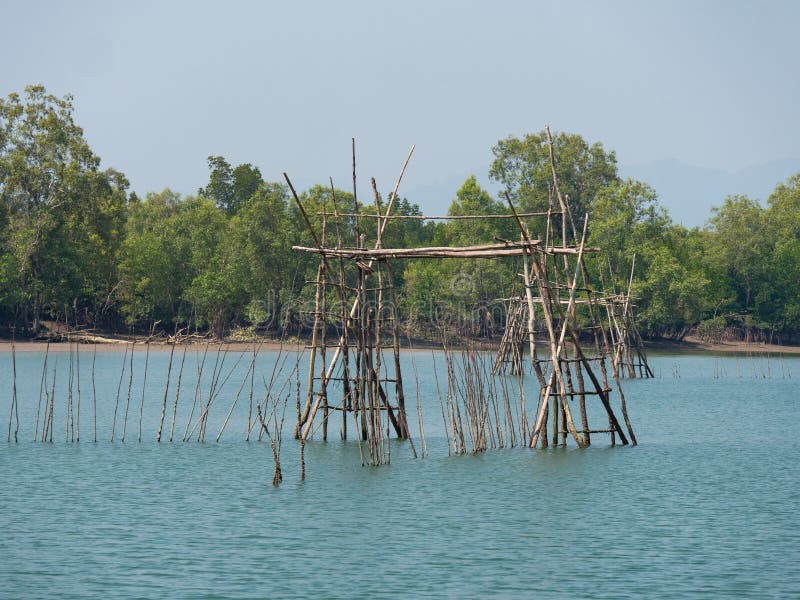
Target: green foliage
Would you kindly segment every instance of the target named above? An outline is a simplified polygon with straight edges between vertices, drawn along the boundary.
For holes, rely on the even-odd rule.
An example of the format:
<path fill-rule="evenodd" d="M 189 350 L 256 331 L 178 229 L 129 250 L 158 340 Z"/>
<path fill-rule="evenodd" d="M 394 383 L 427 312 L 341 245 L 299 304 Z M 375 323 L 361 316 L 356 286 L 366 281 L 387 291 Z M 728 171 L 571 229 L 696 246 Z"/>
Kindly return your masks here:
<path fill-rule="evenodd" d="M 439 232 L 438 238 L 446 245 L 466 246 L 484 243 L 493 243 L 495 238 L 508 239 L 519 239 L 519 231 L 516 225 L 509 219 L 464 219 L 447 221 Z M 494 199 L 478 185 L 475 176 L 469 176 L 456 193 L 456 197 L 451 204 L 447 214 L 451 216 L 504 214 L 508 212 L 505 202 L 501 202 Z"/>
<path fill-rule="evenodd" d="M 206 187 L 198 190 L 198 195 L 204 196 L 214 201 L 216 205 L 230 215 L 235 214 L 259 188 L 263 181 L 260 170 L 248 163 L 239 165 L 234 168 L 221 156 L 208 156 L 208 166 L 211 171 L 209 181 Z"/>
<path fill-rule="evenodd" d="M 296 281 L 293 267 L 298 255 L 290 249 L 297 234 L 291 221 L 288 206 L 288 192 L 285 186 L 279 184 L 263 183 L 231 220 L 229 227 L 228 241 L 229 257 L 234 276 L 242 285 L 243 297 L 249 298 L 244 316 L 251 324 L 258 325 L 274 321 L 274 317 L 280 312 L 281 289 L 299 290 L 301 282 Z"/>
<path fill-rule="evenodd" d="M 766 238 L 772 243 L 771 258 L 768 262 L 768 280 L 771 297 L 768 305 L 771 321 L 779 324 L 781 329 L 800 330 L 800 172 L 784 183 L 779 184 L 769 199 L 765 217 Z"/>
<path fill-rule="evenodd" d="M 641 274 L 634 281 L 631 292 L 637 306 L 636 317 L 644 331 L 650 335 L 682 338 L 703 315 L 706 306 L 704 290 L 708 283 L 702 272 L 694 268 L 680 250 L 687 231 L 674 226 L 666 239 L 656 241 L 643 247 L 641 254 L 637 254 L 637 272 Z"/>
<path fill-rule="evenodd" d="M 636 306 L 637 321 L 646 334 L 680 337 L 703 315 L 704 307 L 705 289 L 709 282 L 698 266 L 691 252 L 690 233 L 681 227 L 673 225 L 665 210 L 659 204 L 655 191 L 645 183 L 629 180 L 614 182 L 598 193 L 591 216 L 589 245 L 602 248 L 602 252 L 594 262 L 595 273 L 612 289 L 626 292 L 635 257 L 632 292 Z"/>
<path fill-rule="evenodd" d="M 99 168 L 100 159 L 90 149 L 79 126 L 72 119 L 72 96 L 61 98 L 48 94 L 43 86 L 28 86 L 23 99 L 15 93 L 0 101 L 0 218 L 3 226 L 0 235 L 0 253 L 2 257 L 2 287 L 14 289 L 13 293 L 3 293 L 2 312 L 20 314 L 24 323 L 38 329 L 43 309 L 53 314 L 68 306 L 82 309 L 86 316 L 95 319 L 107 309 L 108 302 L 100 300 L 112 295 L 116 268 L 114 259 L 125 217 L 125 190 L 128 184 L 121 174 L 112 170 L 101 172 Z"/>
<path fill-rule="evenodd" d="M 651 187 L 644 183 L 629 179 L 624 181 L 615 181 L 599 192 L 594 202 L 593 210 L 590 216 L 590 228 L 589 245 L 601 247 L 605 256 L 610 260 L 615 271 L 626 270 L 620 274 L 624 278 L 628 275 L 626 268 L 637 248 L 651 240 L 665 237 L 671 225 L 670 219 L 658 202 L 656 192 Z"/>
<path fill-rule="evenodd" d="M 504 190 L 523 211 L 546 211 L 550 206 L 558 208 L 558 201 L 551 190 L 551 168 L 546 131 L 519 138 L 512 136 L 497 143 L 492 150 L 495 158 L 489 172 L 490 178 L 502 184 Z M 560 191 L 570 205 L 573 214 L 579 222 L 585 213 L 591 211 L 594 199 L 600 191 L 618 179 L 616 157 L 613 151 L 607 152 L 600 143 L 589 145 L 580 135 L 558 132 L 553 136 L 554 156 Z M 539 231 L 534 227 L 533 232 Z"/>
<path fill-rule="evenodd" d="M 126 198 L 127 181 L 119 171 L 99 169 L 100 160 L 89 147 L 73 117 L 72 97 L 53 97 L 40 85 L 0 100 L 0 322 L 21 324 L 35 331 L 43 319 L 68 318 L 87 326 L 148 328 L 155 320 L 167 327 L 192 325 L 222 336 L 230 326 L 279 327 L 286 316 L 296 328 L 313 297 L 318 260 L 315 255 L 292 251 L 292 245 L 315 246 L 324 237 L 327 246 L 374 245 L 378 229 L 377 210 L 384 214 L 389 204 L 383 196 L 354 199 L 352 193 L 318 184 L 302 192 L 300 198 L 316 240 L 284 184 L 264 182 L 259 169 L 248 163 L 233 166 L 221 156 L 208 157 L 209 179 L 197 196 L 183 197 L 169 190 Z M 579 227 L 584 213 L 590 212 L 588 245 L 602 247 L 602 253 L 587 258 L 591 286 L 626 292 L 635 254 L 632 288 L 638 323 L 646 335 L 681 337 L 693 328 L 707 339 L 718 339 L 727 328 L 780 335 L 783 341 L 800 341 L 800 173 L 778 185 L 765 206 L 745 196 L 730 196 L 714 212 L 707 228 L 689 230 L 674 224 L 647 183 L 618 178 L 615 154 L 576 135 L 559 133 L 554 136 L 554 154 L 561 191 L 568 200 Z M 445 260 L 393 261 L 393 278 L 406 323 L 430 331 L 445 325 L 467 335 L 492 334 L 494 324 L 502 325 L 501 298 L 518 293 L 520 265 L 512 260 Z M 558 209 L 550 189 L 551 169 L 546 134 L 542 132 L 498 141 L 490 174 L 523 212 Z M 510 218 L 437 221 L 390 219 L 380 240 L 385 248 L 436 245 L 464 246 L 519 239 L 518 227 Z M 448 213 L 453 216 L 506 214 L 507 202 L 492 197 L 470 176 L 456 192 Z M 421 216 L 420 208 L 407 198 L 396 198 L 390 215 Z M 531 233 L 544 237 L 543 219 L 528 218 Z M 327 212 L 360 214 L 336 220 L 322 217 Z M 327 302 L 339 302 L 338 294 L 331 292 Z M 558 223 L 550 241 L 560 238 Z"/>
<path fill-rule="evenodd" d="M 724 335 L 727 324 L 725 317 L 721 316 L 717 316 L 710 319 L 703 320 L 697 325 L 696 332 L 697 336 L 703 340 L 715 343 L 719 343 Z"/>
<path fill-rule="evenodd" d="M 166 323 L 181 321 L 188 316 L 181 305 L 184 291 L 191 280 L 190 262 L 191 254 L 187 238 L 179 227 L 179 215 L 185 208 L 179 196 L 168 189 L 158 194 L 149 193 L 145 201 L 131 205 L 123 243 L 119 253 L 120 289 L 119 293 L 121 314 L 130 325 L 140 320 L 151 318 Z"/>
<path fill-rule="evenodd" d="M 132 209 L 120 258 L 121 288 L 121 311 L 129 324 L 150 320 L 159 320 L 166 323 L 186 323 L 193 320 L 198 324 L 211 326 L 217 333 L 221 332 L 241 295 L 242 280 L 235 276 L 230 247 L 227 243 L 228 217 L 209 200 L 197 197 L 182 198 L 168 190 L 158 194 L 148 194 L 146 201 Z"/>
<path fill-rule="evenodd" d="M 437 326 L 448 324 L 463 328 L 465 333 L 487 333 L 493 322 L 493 311 L 498 299 L 508 294 L 513 289 L 513 270 L 508 259 L 478 259 L 469 261 L 441 259 L 410 262 L 405 271 L 406 289 L 404 308 L 409 320 L 416 325 Z M 433 244 L 447 246 L 467 246 L 492 243 L 497 239 L 509 239 L 514 237 L 514 224 L 508 219 L 461 219 L 448 221 L 436 228 Z M 478 185 L 474 176 L 470 176 L 459 189 L 448 211 L 450 216 L 502 214 L 506 212 L 504 205 L 494 199 Z"/>
<path fill-rule="evenodd" d="M 764 227 L 765 223 L 763 210 L 758 202 L 744 196 L 729 196 L 721 207 L 712 209 L 714 214 L 710 221 L 711 227 L 715 234 L 711 239 L 711 263 L 722 273 L 733 281 L 738 294 L 737 301 L 742 310 L 750 310 L 754 308 L 756 289 L 764 277 L 766 243 Z"/>

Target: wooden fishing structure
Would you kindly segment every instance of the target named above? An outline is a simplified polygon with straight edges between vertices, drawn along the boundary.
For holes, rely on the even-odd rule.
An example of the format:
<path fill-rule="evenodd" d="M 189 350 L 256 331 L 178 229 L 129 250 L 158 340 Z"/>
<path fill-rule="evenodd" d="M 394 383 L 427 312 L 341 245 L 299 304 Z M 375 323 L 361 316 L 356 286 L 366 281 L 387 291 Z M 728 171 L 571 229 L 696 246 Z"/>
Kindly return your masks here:
<path fill-rule="evenodd" d="M 587 328 L 597 327 L 605 330 L 603 335 L 599 336 L 600 350 L 605 353 L 615 376 L 634 378 L 653 378 L 654 374 L 648 363 L 647 355 L 642 339 L 635 322 L 630 295 L 610 293 L 596 294 L 592 289 L 586 289 L 585 294 L 595 296 L 592 300 L 585 298 L 576 300 L 575 304 L 580 308 L 585 308 L 592 302 L 599 311 L 599 320 L 596 324 L 590 320 L 577 323 L 577 333 L 582 339 L 591 338 L 591 333 Z M 506 324 L 493 367 L 495 373 L 509 372 L 518 375 L 525 369 L 524 351 L 526 343 L 528 321 L 528 305 L 525 296 L 513 296 L 506 299 Z M 542 322 L 534 320 L 534 334 L 540 337 L 546 335 L 545 326 Z M 543 304 L 543 299 L 537 296 L 533 298 L 534 307 Z M 562 304 L 566 306 L 569 300 L 562 300 Z"/>
<path fill-rule="evenodd" d="M 547 323 L 536 317 L 537 313 L 545 317 L 544 305 L 552 300 L 554 289 L 560 305 L 560 310 L 550 307 L 552 313 L 560 315 L 573 303 L 572 326 L 576 338 L 594 340 L 595 351 L 608 359 L 614 377 L 645 378 L 654 377 L 641 336 L 636 325 L 631 290 L 637 256 L 632 257 L 631 270 L 625 293 L 604 290 L 602 276 L 598 285 L 587 277 L 587 267 L 582 253 L 578 258 L 577 271 L 582 279 L 582 286 L 575 289 L 575 297 L 570 299 L 566 291 L 569 287 L 554 280 L 549 299 L 542 295 L 517 295 L 506 299 L 506 325 L 493 367 L 495 373 L 508 371 L 518 375 L 523 372 L 525 363 L 523 356 L 527 337 L 548 336 Z M 550 203 L 551 210 L 547 211 L 545 226 L 547 244 L 575 248 L 583 240 L 578 235 L 575 221 L 568 202 L 561 195 L 558 184 L 549 129 L 547 130 L 550 152 L 552 181 Z M 565 260 L 564 272 L 567 276 L 572 268 Z M 523 274 L 525 289 L 529 291 L 528 276 Z M 531 346 L 531 362 L 535 364 L 537 359 Z M 600 249 L 590 249 L 583 253 L 596 252 Z M 559 275 L 557 267 L 553 274 L 557 279 Z M 554 200 L 558 200 L 558 207 L 554 207 Z M 581 318 L 576 318 L 579 310 Z"/>
<path fill-rule="evenodd" d="M 514 304 L 502 343 L 519 361 L 514 373 L 522 377 L 520 340 L 528 345 L 532 367 L 540 389 L 532 423 L 528 422 L 522 385 L 520 389 L 519 426 L 522 442 L 530 446 L 566 445 L 570 436 L 579 447 L 589 446 L 593 434 L 608 433 L 612 443 L 636 443 L 616 368 L 609 368 L 610 349 L 616 348 L 613 365 L 621 365 L 627 356 L 622 348 L 629 338 L 622 328 L 612 340 L 602 321 L 603 311 L 610 320 L 630 314 L 630 301 L 596 293 L 588 277 L 585 257 L 600 250 L 585 246 L 588 216 L 584 217 L 580 236 L 568 205 L 559 190 L 549 132 L 553 196 L 559 201 L 545 212 L 519 213 L 507 195 L 509 213 L 491 217 L 513 219 L 519 230 L 519 240 L 496 240 L 487 244 L 458 247 L 385 248 L 382 240 L 389 221 L 407 217 L 391 213 L 410 152 L 384 211 L 373 179 L 375 214 L 360 213 L 355 188 L 355 154 L 353 150 L 354 212 L 342 215 L 337 209 L 321 211 L 321 231 L 315 230 L 287 175 L 286 179 L 314 241 L 314 246 L 293 246 L 293 250 L 316 254 L 320 260 L 315 281 L 315 306 L 310 348 L 306 401 L 297 421 L 295 436 L 304 443 L 320 426 L 325 440 L 331 414 L 341 412 L 341 437 L 347 438 L 348 418 L 352 418 L 361 440 L 367 442 L 369 464 L 382 464 L 389 461 L 389 433 L 392 428 L 398 438 L 410 438 L 400 361 L 400 334 L 392 279 L 392 262 L 399 259 L 451 259 L 472 260 L 516 257 L 522 260 L 524 297 Z M 448 403 L 453 390 L 460 391 L 477 423 L 488 422 L 487 394 L 474 392 L 487 381 L 480 369 L 470 369 L 469 381 L 465 380 L 469 360 L 461 370 L 448 366 Z M 598 400 L 608 422 L 599 428 L 589 425 L 587 403 L 590 398 Z M 547 234 L 543 240 L 531 235 L 525 219 L 546 216 Z M 368 245 L 358 223 L 364 219 L 375 219 L 375 241 Z M 344 246 L 342 232 L 347 227 L 355 227 L 356 246 Z M 443 409 L 446 422 L 456 439 L 459 419 L 449 418 Z M 580 337 L 582 331 L 591 332 L 590 349 Z M 484 449 L 474 443 L 481 427 L 471 429 L 474 449 Z M 620 418 L 611 402 L 615 395 L 619 401 Z M 336 233 L 336 244 L 327 244 L 332 228 Z M 483 214 L 440 218 L 485 218 Z M 330 289 L 338 300 L 329 306 Z M 619 316 L 615 307 L 621 303 L 625 310 Z M 552 437 L 548 441 L 547 424 L 552 426 Z M 543 325 L 541 333 L 534 329 L 537 321 Z M 332 324 L 338 335 L 327 335 Z M 338 384 L 337 395 L 332 394 L 333 385 Z"/>

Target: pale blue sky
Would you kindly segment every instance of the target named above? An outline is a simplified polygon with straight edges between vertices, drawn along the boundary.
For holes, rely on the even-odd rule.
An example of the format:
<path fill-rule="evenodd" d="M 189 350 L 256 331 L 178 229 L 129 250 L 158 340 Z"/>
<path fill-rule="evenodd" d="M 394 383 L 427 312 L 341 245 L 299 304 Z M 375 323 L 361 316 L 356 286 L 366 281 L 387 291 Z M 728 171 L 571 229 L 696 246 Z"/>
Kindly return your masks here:
<path fill-rule="evenodd" d="M 418 146 L 401 190 L 430 213 L 446 209 L 459 182 L 472 172 L 485 184 L 492 146 L 499 138 L 552 128 L 576 133 L 616 151 L 623 174 L 652 173 L 661 164 L 680 165 L 724 179 L 770 165 L 769 180 L 742 191 L 766 197 L 777 173 L 800 171 L 800 45 L 798 41 L 800 2 L 691 1 L 687 2 L 420 2 L 210 2 L 0 1 L 4 23 L 0 67 L 0 93 L 4 96 L 31 83 L 42 83 L 53 93 L 75 95 L 76 119 L 105 165 L 125 171 L 138 194 L 169 187 L 190 194 L 207 180 L 206 156 L 220 153 L 233 163 L 252 162 L 272 181 L 285 170 L 302 186 L 332 177 L 340 187 L 349 187 L 350 137 L 356 137 L 361 183 L 375 175 L 381 190 L 389 190 L 411 144 Z M 661 185 L 663 203 L 686 225 L 700 224 L 720 190 L 697 191 L 696 182 L 681 189 L 679 170 Z"/>

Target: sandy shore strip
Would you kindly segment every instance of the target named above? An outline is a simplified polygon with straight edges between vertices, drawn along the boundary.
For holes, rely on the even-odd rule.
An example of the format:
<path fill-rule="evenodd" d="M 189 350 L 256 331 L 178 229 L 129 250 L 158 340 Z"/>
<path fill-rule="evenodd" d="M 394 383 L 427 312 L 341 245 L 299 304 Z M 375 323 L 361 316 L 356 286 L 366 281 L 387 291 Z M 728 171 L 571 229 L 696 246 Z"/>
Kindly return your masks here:
<path fill-rule="evenodd" d="M 692 336 L 687 336 L 683 341 L 676 341 L 662 340 L 651 342 L 646 340 L 645 347 L 648 351 L 670 353 L 696 352 L 711 353 L 771 354 L 783 354 L 800 355 L 800 346 L 795 346 L 760 343 L 748 343 L 740 341 L 727 341 L 716 343 L 707 342 Z"/>
<path fill-rule="evenodd" d="M 94 343 L 80 343 L 80 349 L 92 351 L 95 349 L 99 352 L 122 352 L 131 340 L 116 340 L 112 342 Z M 44 352 L 47 346 L 47 341 L 16 341 L 14 344 L 16 352 Z M 264 341 L 260 347 L 260 351 L 270 351 L 274 350 L 295 351 L 298 347 L 297 341 L 283 343 L 272 341 Z M 258 347 L 259 342 L 223 342 L 223 348 L 232 351 L 244 351 L 251 352 L 254 347 Z M 191 351 L 197 350 L 202 351 L 208 345 L 210 351 L 220 345 L 218 341 L 212 341 L 208 343 L 193 342 L 188 344 L 178 344 L 177 349 L 185 346 Z M 49 352 L 69 352 L 71 347 L 74 351 L 74 345 L 66 342 L 51 342 Z M 155 341 L 150 343 L 150 352 L 170 351 L 171 346 L 163 341 Z M 12 342 L 8 340 L 0 340 L 0 352 L 10 352 L 12 348 Z M 136 340 L 136 347 L 144 348 L 146 344 L 143 340 Z M 306 343 L 302 340 L 299 346 L 301 350 L 305 347 Z"/>
<path fill-rule="evenodd" d="M 800 355 L 800 346 L 794 346 L 758 343 L 732 342 L 711 343 L 692 337 L 688 337 L 681 341 L 662 340 L 645 342 L 645 347 L 649 352 L 660 353 L 720 353 Z M 282 349 L 288 351 L 303 350 L 309 342 L 302 340 L 293 339 L 282 343 L 275 340 L 266 340 L 259 342 L 226 341 L 221 345 L 229 351 L 250 351 L 261 343 L 260 351 L 276 351 Z M 101 343 L 81 343 L 81 349 L 96 348 L 98 352 L 120 352 L 132 341 L 127 338 L 114 338 L 108 337 Z M 15 352 L 45 352 L 47 341 L 15 341 Z M 219 341 L 210 340 L 206 342 L 193 342 L 186 344 L 190 350 L 202 350 L 208 345 L 210 349 L 219 346 Z M 69 352 L 71 344 L 65 342 L 51 342 L 49 352 Z M 150 342 L 150 350 L 154 352 L 170 350 L 170 345 L 162 341 Z M 427 343 L 415 343 L 413 348 L 403 347 L 404 352 L 410 349 L 428 351 L 440 347 Z M 0 340 L 0 352 L 10 352 L 12 348 L 11 340 Z M 483 350 L 491 351 L 495 348 L 491 342 L 484 340 L 479 344 Z M 136 343 L 137 347 L 146 345 L 140 338 Z"/>

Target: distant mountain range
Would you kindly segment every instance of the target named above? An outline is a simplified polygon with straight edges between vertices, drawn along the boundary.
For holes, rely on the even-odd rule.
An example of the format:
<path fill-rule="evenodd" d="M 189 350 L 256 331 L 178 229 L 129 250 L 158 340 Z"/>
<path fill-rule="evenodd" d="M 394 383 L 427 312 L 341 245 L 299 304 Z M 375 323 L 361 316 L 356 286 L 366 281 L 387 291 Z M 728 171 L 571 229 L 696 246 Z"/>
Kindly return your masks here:
<path fill-rule="evenodd" d="M 634 178 L 650 184 L 657 192 L 661 203 L 668 211 L 674 222 L 688 227 L 703 226 L 711 216 L 711 207 L 720 206 L 728 195 L 742 194 L 761 201 L 763 206 L 778 183 L 800 171 L 800 159 L 781 159 L 735 171 L 699 167 L 675 160 L 662 160 L 633 165 L 619 165 L 619 173 L 624 178 Z M 465 172 L 433 182 L 410 186 L 400 195 L 420 205 L 425 214 L 445 214 L 458 189 L 471 173 Z M 488 164 L 475 173 L 479 184 L 495 196 L 501 188 L 488 180 Z"/>

